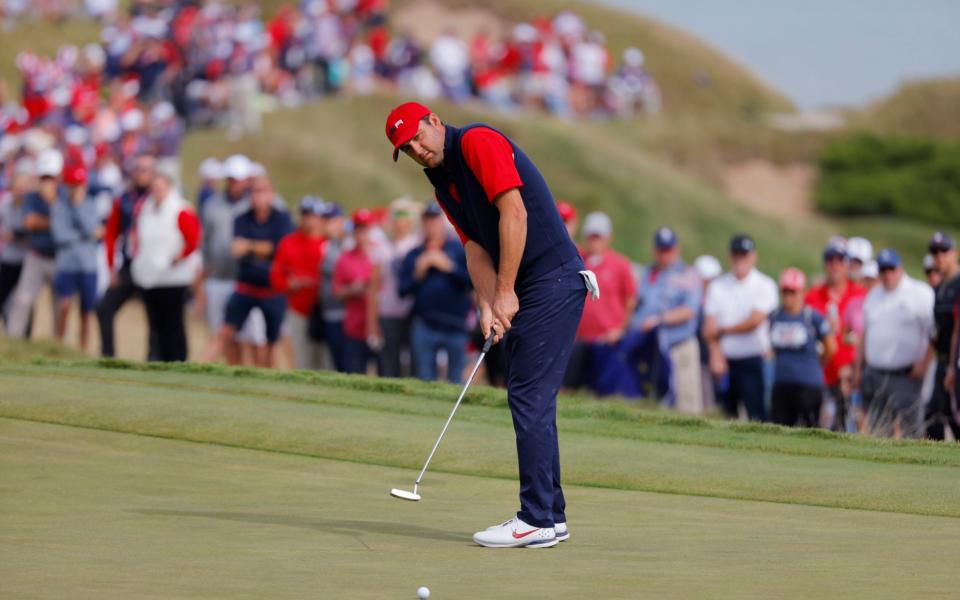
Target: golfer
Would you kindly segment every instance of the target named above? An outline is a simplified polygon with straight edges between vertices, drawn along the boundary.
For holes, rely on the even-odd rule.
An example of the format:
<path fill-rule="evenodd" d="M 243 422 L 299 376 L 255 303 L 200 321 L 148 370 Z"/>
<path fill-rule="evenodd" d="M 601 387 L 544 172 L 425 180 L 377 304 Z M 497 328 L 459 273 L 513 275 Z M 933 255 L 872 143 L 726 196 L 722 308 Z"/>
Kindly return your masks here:
<path fill-rule="evenodd" d="M 476 543 L 489 547 L 549 547 L 569 538 L 561 481 L 556 419 L 556 396 L 565 372 L 588 288 L 597 289 L 591 273 L 584 271 L 583 263 L 563 224 L 548 186 L 531 160 L 507 137 L 487 125 L 477 124 L 459 128 L 443 123 L 437 115 L 419 103 L 404 103 L 393 110 L 386 120 L 386 135 L 394 149 L 394 161 L 401 151 L 422 166 L 435 189 L 437 200 L 464 244 L 469 274 L 477 292 L 482 333 L 506 344 L 508 398 L 516 434 L 520 485 L 520 510 L 513 518 L 473 535 Z"/>

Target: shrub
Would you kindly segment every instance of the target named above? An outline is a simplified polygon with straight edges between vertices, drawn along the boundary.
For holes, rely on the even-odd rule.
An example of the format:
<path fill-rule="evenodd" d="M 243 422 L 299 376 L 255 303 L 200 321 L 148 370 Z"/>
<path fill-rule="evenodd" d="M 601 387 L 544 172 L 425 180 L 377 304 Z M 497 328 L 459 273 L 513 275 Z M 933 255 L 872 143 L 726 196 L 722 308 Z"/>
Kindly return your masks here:
<path fill-rule="evenodd" d="M 842 215 L 890 215 L 945 225 L 960 225 L 960 143 L 862 134 L 835 140 L 826 147 L 819 159 L 821 175 L 816 194 L 817 206 L 825 212 Z"/>

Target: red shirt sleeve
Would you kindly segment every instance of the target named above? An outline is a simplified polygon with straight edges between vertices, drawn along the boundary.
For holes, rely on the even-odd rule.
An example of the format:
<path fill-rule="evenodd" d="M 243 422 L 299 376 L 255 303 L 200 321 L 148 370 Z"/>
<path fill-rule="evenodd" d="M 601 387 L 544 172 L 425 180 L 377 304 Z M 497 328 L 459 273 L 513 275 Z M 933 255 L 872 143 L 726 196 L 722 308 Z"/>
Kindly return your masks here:
<path fill-rule="evenodd" d="M 114 266 L 114 259 L 117 239 L 119 234 L 121 213 L 120 215 L 120 203 L 119 198 L 114 200 L 111 212 L 105 225 L 104 240 L 107 260 L 109 269 L 112 271 Z"/>
<path fill-rule="evenodd" d="M 269 274 L 270 283 L 272 288 L 278 291 L 286 293 L 288 290 L 286 272 L 286 266 L 291 247 L 289 236 L 285 236 L 279 243 L 274 256 Z"/>
<path fill-rule="evenodd" d="M 184 258 L 196 251 L 199 245 L 201 227 L 200 222 L 195 213 L 189 210 L 182 210 L 178 216 L 178 227 L 184 239 L 184 248 L 179 258 Z"/>
<path fill-rule="evenodd" d="M 439 196 L 436 201 L 443 211 L 447 219 L 451 224 L 454 228 L 462 244 L 465 245 L 469 238 L 462 231 L 458 226 L 447 210 L 439 200 Z"/>
<path fill-rule="evenodd" d="M 491 203 L 497 195 L 514 188 L 521 188 L 523 184 L 515 165 L 513 148 L 504 136 L 489 128 L 479 127 L 467 131 L 461 138 L 461 149 L 467 164 L 482 186 L 488 199 Z"/>

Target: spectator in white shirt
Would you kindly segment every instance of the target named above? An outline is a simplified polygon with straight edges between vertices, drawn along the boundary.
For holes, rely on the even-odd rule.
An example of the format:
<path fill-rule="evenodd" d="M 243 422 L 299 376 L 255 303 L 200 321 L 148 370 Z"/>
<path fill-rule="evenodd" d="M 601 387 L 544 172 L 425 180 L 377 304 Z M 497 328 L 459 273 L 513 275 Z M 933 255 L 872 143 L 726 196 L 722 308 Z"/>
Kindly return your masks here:
<path fill-rule="evenodd" d="M 755 268 L 757 256 L 754 241 L 746 235 L 735 235 L 730 242 L 731 271 L 713 281 L 707 291 L 704 307 L 704 335 L 709 347 L 711 372 L 721 382 L 717 391 L 725 411 L 730 416 L 736 416 L 741 403 L 750 419 L 762 421 L 767 419 L 765 404 L 764 358 L 770 353 L 768 318 L 778 305 L 778 292 L 775 282 Z"/>
<path fill-rule="evenodd" d="M 856 363 L 854 383 L 861 391 L 863 404 L 867 414 L 866 428 L 868 432 L 884 436 L 897 435 L 910 438 L 920 437 L 924 431 L 921 392 L 922 381 L 932 357 L 929 341 L 933 331 L 934 292 L 927 284 L 907 276 L 903 271 L 899 254 L 893 249 L 882 249 L 877 256 L 881 285 L 875 286 L 868 294 L 864 304 L 864 331 Z"/>

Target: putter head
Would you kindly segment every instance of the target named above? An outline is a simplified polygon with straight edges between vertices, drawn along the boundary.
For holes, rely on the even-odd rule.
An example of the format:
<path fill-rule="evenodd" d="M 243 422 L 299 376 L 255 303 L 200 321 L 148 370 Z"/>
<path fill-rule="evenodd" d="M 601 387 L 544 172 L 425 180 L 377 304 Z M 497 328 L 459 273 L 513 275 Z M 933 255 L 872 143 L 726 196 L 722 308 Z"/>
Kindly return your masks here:
<path fill-rule="evenodd" d="M 390 493 L 394 497 L 405 500 L 410 501 L 418 501 L 422 498 L 419 494 L 410 491 L 393 488 Z"/>

